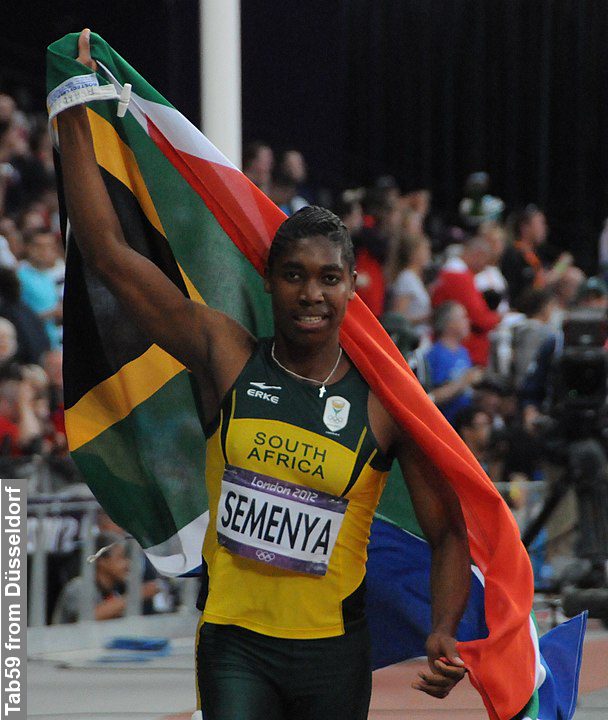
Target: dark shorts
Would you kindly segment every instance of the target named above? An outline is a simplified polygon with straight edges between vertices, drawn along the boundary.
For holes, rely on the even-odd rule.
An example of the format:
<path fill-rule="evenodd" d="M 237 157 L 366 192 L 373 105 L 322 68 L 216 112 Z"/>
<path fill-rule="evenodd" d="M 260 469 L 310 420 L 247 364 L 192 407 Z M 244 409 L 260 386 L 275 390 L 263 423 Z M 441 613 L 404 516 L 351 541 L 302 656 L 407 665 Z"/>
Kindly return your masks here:
<path fill-rule="evenodd" d="M 367 628 L 361 627 L 344 635 L 327 639 L 295 640 L 270 637 L 238 627 L 204 623 L 200 629 L 197 657 L 197 674 L 203 720 L 366 720 L 368 713 L 371 691 L 370 643 Z"/>

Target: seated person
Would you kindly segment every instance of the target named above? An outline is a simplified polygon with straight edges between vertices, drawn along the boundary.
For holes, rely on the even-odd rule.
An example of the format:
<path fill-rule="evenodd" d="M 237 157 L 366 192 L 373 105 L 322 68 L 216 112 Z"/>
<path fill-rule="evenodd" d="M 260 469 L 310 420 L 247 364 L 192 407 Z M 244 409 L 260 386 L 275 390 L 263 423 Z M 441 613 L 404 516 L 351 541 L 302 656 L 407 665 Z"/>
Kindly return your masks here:
<path fill-rule="evenodd" d="M 125 592 L 130 565 L 124 540 L 121 536 L 108 533 L 100 533 L 96 539 L 96 552 L 106 548 L 95 562 L 95 597 L 94 620 L 104 620 L 122 617 L 127 607 Z M 79 576 L 69 581 L 62 590 L 54 610 L 52 620 L 53 624 L 70 623 L 77 622 L 80 618 L 82 596 L 84 591 L 83 578 Z M 159 590 L 153 581 L 142 585 L 142 599 L 149 599 Z"/>
<path fill-rule="evenodd" d="M 445 302 L 436 309 L 434 316 L 434 330 L 436 339 L 426 356 L 426 360 L 431 396 L 449 422 L 453 422 L 458 412 L 472 403 L 473 395 L 472 386 L 481 379 L 482 371 L 479 367 L 474 367 L 468 351 L 462 344 L 463 339 L 469 335 L 470 325 L 467 313 L 464 307 L 456 302 Z"/>

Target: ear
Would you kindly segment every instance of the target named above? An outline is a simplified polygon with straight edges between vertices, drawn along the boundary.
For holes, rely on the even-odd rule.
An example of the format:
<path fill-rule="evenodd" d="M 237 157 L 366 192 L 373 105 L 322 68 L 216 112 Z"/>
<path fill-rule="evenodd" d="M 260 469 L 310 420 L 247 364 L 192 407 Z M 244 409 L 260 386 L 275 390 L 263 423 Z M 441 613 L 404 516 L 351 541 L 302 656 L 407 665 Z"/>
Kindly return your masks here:
<path fill-rule="evenodd" d="M 353 300 L 355 296 L 356 292 L 356 286 L 357 272 L 353 270 L 351 278 L 351 290 L 349 294 L 349 300 Z"/>

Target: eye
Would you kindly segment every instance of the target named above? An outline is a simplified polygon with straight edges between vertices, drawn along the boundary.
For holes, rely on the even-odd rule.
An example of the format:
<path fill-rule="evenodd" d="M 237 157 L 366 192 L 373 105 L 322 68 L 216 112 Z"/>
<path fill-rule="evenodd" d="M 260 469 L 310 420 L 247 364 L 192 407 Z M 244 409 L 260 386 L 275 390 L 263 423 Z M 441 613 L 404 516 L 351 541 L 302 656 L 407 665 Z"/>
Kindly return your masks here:
<path fill-rule="evenodd" d="M 334 274 L 328 274 L 323 277 L 325 283 L 330 285 L 334 285 L 338 284 L 341 280 L 341 276 Z"/>
<path fill-rule="evenodd" d="M 284 272 L 283 277 L 288 281 L 293 282 L 298 281 L 301 277 L 301 275 L 299 271 L 293 270 L 288 270 Z"/>

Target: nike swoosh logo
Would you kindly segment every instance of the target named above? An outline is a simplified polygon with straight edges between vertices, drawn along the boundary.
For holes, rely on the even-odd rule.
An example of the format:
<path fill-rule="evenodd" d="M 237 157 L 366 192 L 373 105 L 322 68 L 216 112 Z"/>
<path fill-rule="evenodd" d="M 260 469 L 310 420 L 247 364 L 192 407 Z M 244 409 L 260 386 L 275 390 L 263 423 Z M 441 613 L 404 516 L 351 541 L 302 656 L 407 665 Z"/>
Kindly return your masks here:
<path fill-rule="evenodd" d="M 250 386 L 251 385 L 261 390 L 280 390 L 283 388 L 280 386 L 273 386 L 267 385 L 263 382 L 250 382 Z"/>

